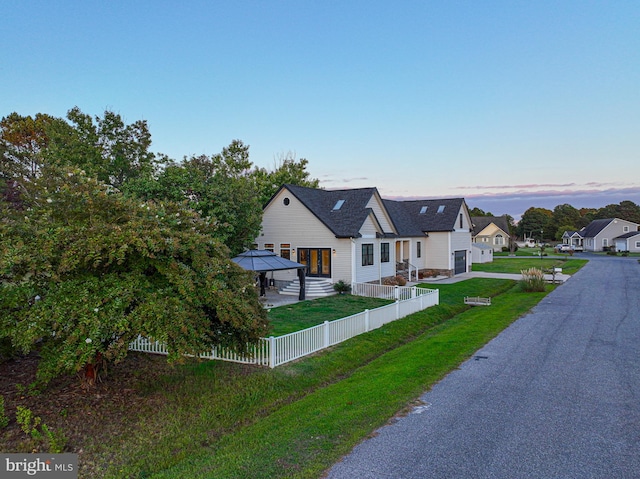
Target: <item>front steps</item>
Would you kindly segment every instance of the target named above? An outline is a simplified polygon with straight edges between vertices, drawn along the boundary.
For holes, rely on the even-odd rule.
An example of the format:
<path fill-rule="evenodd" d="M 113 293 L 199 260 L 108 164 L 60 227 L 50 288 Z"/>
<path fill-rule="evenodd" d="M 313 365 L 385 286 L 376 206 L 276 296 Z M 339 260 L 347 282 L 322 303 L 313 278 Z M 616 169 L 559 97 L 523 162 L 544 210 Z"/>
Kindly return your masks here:
<path fill-rule="evenodd" d="M 333 295 L 337 294 L 333 288 L 333 284 L 328 279 L 320 278 L 315 278 L 305 277 L 305 297 L 320 297 Z M 299 279 L 296 279 L 279 291 L 279 294 L 286 295 L 299 295 L 300 286 Z"/>

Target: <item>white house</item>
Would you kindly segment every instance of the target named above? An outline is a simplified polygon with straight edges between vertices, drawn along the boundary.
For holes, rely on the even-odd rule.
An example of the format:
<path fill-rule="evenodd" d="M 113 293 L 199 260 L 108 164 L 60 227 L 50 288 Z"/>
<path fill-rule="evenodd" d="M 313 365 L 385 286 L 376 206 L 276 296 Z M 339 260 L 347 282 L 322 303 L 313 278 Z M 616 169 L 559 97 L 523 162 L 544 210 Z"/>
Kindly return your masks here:
<path fill-rule="evenodd" d="M 377 188 L 334 190 L 323 190 L 284 184 L 264 207 L 261 233 L 255 242 L 257 248 L 270 250 L 281 256 L 306 265 L 308 277 L 325 278 L 331 282 L 380 282 L 385 278 L 396 276 L 399 272 L 408 273 L 413 280 L 419 271 L 423 273 L 454 275 L 469 270 L 471 262 L 471 220 L 463 198 L 401 202 L 381 199 Z M 294 272 L 280 272 L 276 280 L 293 280 Z"/>

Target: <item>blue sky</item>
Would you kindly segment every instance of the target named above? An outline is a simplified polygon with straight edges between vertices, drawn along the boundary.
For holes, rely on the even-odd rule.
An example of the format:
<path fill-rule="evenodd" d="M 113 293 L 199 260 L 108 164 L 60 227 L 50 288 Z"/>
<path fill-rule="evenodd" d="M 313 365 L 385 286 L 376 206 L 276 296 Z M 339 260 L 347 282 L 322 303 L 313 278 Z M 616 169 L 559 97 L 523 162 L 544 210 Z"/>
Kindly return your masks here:
<path fill-rule="evenodd" d="M 628 199 L 640 204 L 640 2 L 634 1 L 242 1 L 52 1 L 4 0 L 0 17 L 0 117 L 15 111 L 26 116 L 41 112 L 63 117 L 73 105 L 92 115 L 101 115 L 106 108 L 122 114 L 126 121 L 147 120 L 153 137 L 152 149 L 177 159 L 193 154 L 214 154 L 237 138 L 250 145 L 251 160 L 258 166 L 272 168 L 277 158 L 288 152 L 309 160 L 309 172 L 327 188 L 377 187 L 385 198 L 465 197 L 470 206 L 517 217 L 529 206 L 549 207 L 568 202 L 577 207 L 598 207 Z"/>

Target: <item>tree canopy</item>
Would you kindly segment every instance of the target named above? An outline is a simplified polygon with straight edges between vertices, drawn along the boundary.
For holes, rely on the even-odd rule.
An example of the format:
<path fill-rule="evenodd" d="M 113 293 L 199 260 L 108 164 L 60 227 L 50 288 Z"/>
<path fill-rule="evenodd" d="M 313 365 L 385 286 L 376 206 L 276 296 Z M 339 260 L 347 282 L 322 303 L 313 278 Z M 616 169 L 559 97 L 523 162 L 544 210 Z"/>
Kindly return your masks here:
<path fill-rule="evenodd" d="M 174 202 L 159 203 L 130 198 L 77 169 L 45 167 L 39 180 L 27 183 L 28 198 L 20 209 L 4 201 L 0 203 L 3 220 L 0 224 L 0 280 L 2 284 L 0 299 L 0 330 L 21 351 L 39 350 L 41 357 L 38 378 L 45 382 L 58 374 L 86 369 L 89 375 L 101 360 L 117 360 L 126 355 L 129 343 L 140 334 L 165 342 L 171 351 L 170 359 L 178 359 L 184 354 L 196 354 L 219 344 L 240 349 L 267 333 L 267 320 L 254 289 L 252 276 L 230 261 L 228 248 L 217 239 L 213 222 Z"/>
<path fill-rule="evenodd" d="M 215 156 L 193 156 L 180 163 L 150 151 L 151 136 L 145 121 L 128 124 L 118 114 L 108 111 L 94 118 L 73 107 L 65 119 L 39 113 L 34 117 L 13 113 L 0 120 L 0 340 L 25 353 L 36 349 L 41 356 L 37 378 L 44 383 L 57 375 L 84 369 L 88 378 L 95 378 L 96 368 L 104 361 L 117 361 L 127 354 L 129 343 L 140 334 L 168 344 L 171 361 L 221 345 L 241 350 L 269 332 L 266 316 L 255 291 L 253 277 L 231 261 L 231 257 L 251 245 L 259 233 L 262 215 L 262 199 L 272 191 L 260 189 L 285 177 L 291 182 L 309 181 L 305 161 L 288 160 L 272 172 L 256 168 L 249 159 L 249 147 L 237 139 Z"/>

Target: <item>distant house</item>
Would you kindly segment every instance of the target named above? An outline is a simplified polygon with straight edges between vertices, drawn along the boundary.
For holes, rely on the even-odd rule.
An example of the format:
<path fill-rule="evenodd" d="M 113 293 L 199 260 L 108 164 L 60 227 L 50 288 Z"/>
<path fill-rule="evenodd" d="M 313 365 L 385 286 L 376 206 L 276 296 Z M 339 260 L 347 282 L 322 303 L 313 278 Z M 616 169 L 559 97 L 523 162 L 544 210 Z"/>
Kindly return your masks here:
<path fill-rule="evenodd" d="M 472 225 L 472 241 L 475 243 L 480 243 L 488 245 L 492 247 L 494 251 L 501 252 L 503 247 L 509 247 L 509 240 L 510 240 L 508 219 L 505 215 L 497 217 L 487 216 L 475 217 L 471 217 Z"/>
<path fill-rule="evenodd" d="M 472 243 L 472 263 L 476 264 L 479 263 L 485 263 L 493 261 L 493 257 L 494 249 L 490 245 L 483 243 Z"/>
<path fill-rule="evenodd" d="M 469 271 L 471 262 L 471 221 L 466 204 L 463 198 L 404 202 L 381 199 L 377 188 L 368 188 L 337 190 L 323 190 L 284 184 L 274 195 L 264 208 L 261 232 L 255 243 L 258 248 L 273 251 L 279 255 L 308 266 L 306 276 L 313 278 L 322 278 L 329 282 L 380 282 L 400 274 L 410 275 L 412 279 L 417 279 L 419 273 L 452 275 Z M 276 280 L 294 279 L 292 272 L 281 272 Z"/>
<path fill-rule="evenodd" d="M 612 247 L 616 247 L 616 239 L 621 238 L 619 245 L 626 247 L 628 238 L 632 238 L 636 236 L 628 233 L 637 233 L 640 225 L 629 221 L 616 218 L 609 218 L 595 220 L 579 231 L 575 232 L 566 231 L 563 235 L 563 240 L 569 237 L 572 241 L 579 241 L 580 236 L 585 251 L 602 251 Z M 635 242 L 632 247 L 636 247 Z"/>
<path fill-rule="evenodd" d="M 567 244 L 572 245 L 576 249 L 582 249 L 584 246 L 584 239 L 580 231 L 573 231 L 565 231 L 562 236 L 562 240 L 563 244 Z"/>

